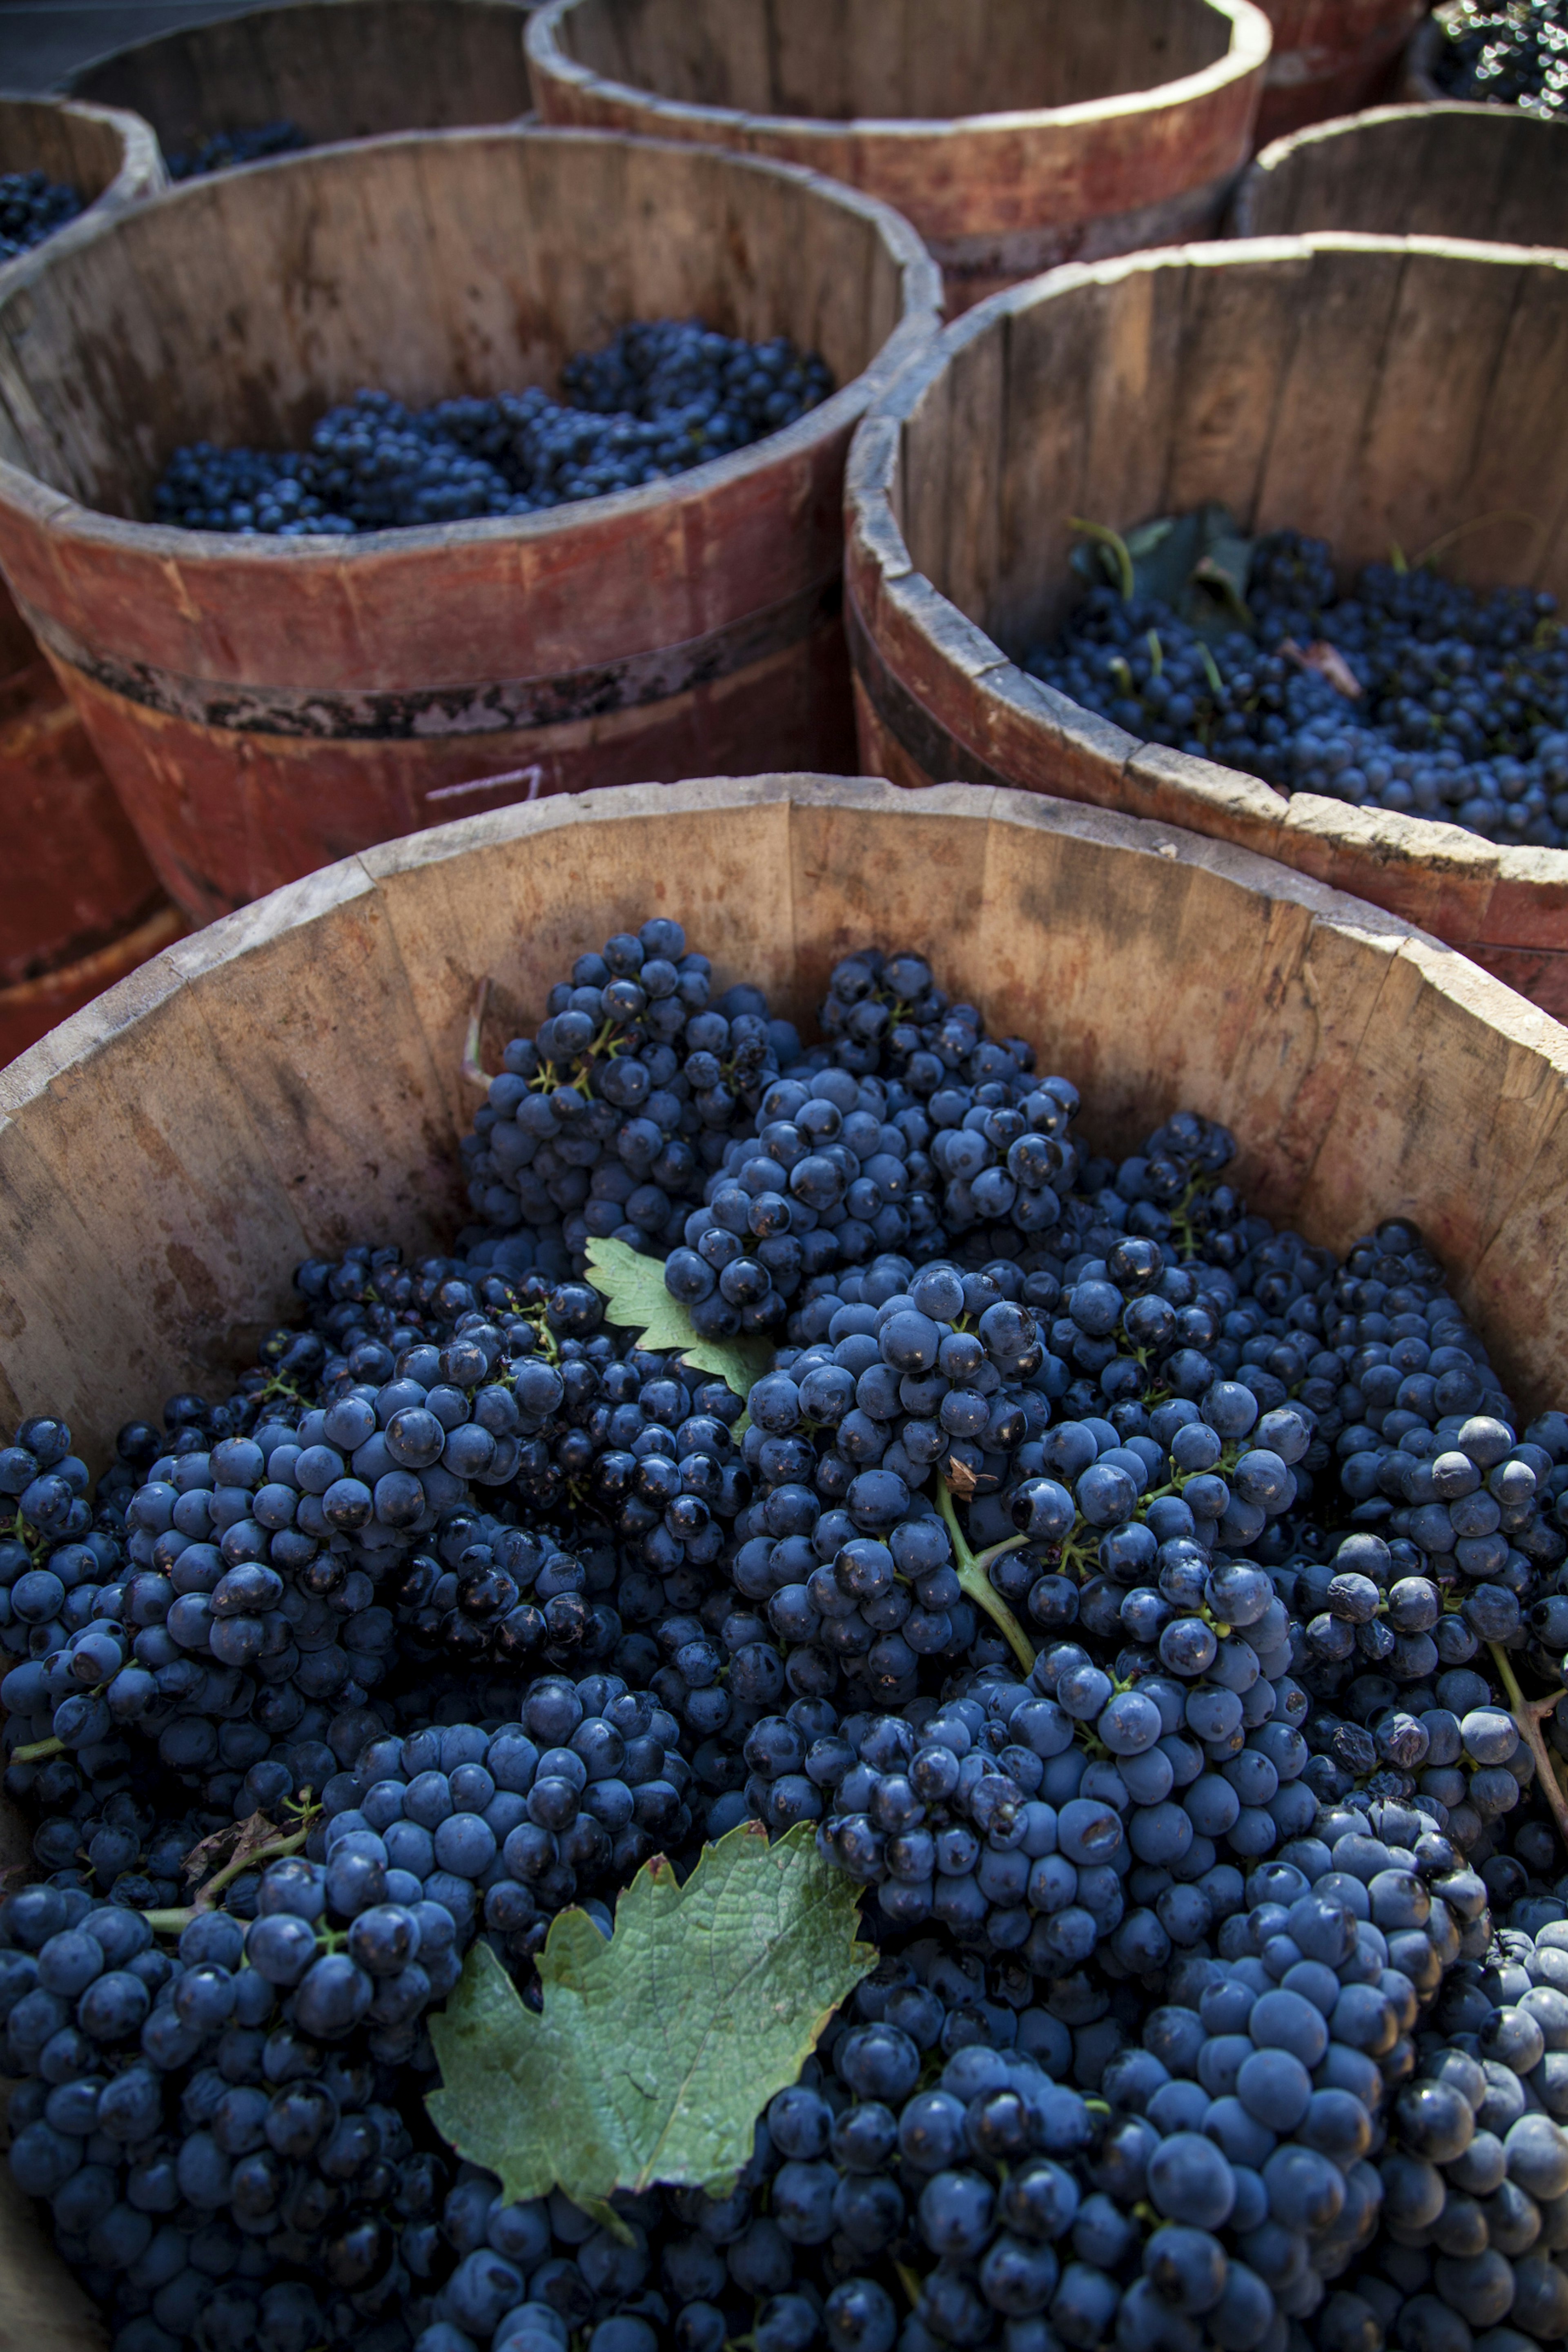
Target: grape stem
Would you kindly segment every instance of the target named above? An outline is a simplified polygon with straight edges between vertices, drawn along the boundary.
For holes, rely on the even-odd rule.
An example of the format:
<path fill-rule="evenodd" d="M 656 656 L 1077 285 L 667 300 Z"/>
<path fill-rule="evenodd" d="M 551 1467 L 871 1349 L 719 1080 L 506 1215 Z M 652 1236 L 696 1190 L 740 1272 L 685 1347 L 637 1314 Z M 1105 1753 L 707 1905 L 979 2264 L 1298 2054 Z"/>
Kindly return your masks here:
<path fill-rule="evenodd" d="M 938 1479 L 940 1507 L 954 1547 L 959 1580 L 965 1594 L 995 1622 L 1019 1661 L 1026 1676 L 1033 1671 L 1037 1654 L 1014 1614 L 992 1586 L 986 1570 L 993 1559 L 1024 1543 L 1023 1536 L 1012 1537 L 977 1555 L 972 1549 L 959 1524 L 952 1494 L 944 1481 Z"/>
<path fill-rule="evenodd" d="M 1488 1646 L 1509 1700 L 1512 1718 L 1535 1763 L 1537 1775 L 1564 1843 L 1568 1847 L 1568 1796 L 1557 1776 L 1541 1727 L 1545 1716 L 1553 1712 L 1565 1694 L 1556 1690 L 1543 1698 L 1527 1701 L 1510 1660 L 1500 1643 L 1489 1642 Z"/>
<path fill-rule="evenodd" d="M 65 1743 L 56 1736 L 18 1747 L 12 1753 L 12 1761 L 23 1763 L 39 1761 L 65 1752 Z"/>
<path fill-rule="evenodd" d="M 314 1822 L 310 1825 L 248 1851 L 243 1850 L 202 1885 L 191 1906 L 142 1913 L 155 1933 L 178 1934 L 198 1916 L 213 1908 L 217 1895 L 233 1881 L 247 1870 L 295 1853 L 304 1847 Z"/>

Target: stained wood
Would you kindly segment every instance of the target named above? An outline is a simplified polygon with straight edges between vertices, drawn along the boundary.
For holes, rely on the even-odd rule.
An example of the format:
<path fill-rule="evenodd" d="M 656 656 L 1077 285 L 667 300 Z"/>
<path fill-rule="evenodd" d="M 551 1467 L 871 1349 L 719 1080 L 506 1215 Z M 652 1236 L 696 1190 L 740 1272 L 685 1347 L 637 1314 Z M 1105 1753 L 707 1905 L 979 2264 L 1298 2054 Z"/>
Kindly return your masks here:
<path fill-rule="evenodd" d="M 160 887 L 75 712 L 35 646 L 9 674 L 0 673 L 0 802 L 5 825 L 5 888 L 0 893 L 0 1000 L 64 966 L 98 952 L 147 920 L 163 900 Z M 13 1033 L 11 1052 L 31 1041 Z M 5 1059 L 5 1022 L 0 1018 L 0 1059 Z M 32 1035 L 50 1025 L 41 1019 Z"/>
<path fill-rule="evenodd" d="M 914 221 L 943 266 L 950 311 L 1057 263 L 1211 234 L 1248 146 L 1268 51 L 1269 26 L 1251 0 L 549 0 L 530 21 L 527 42 L 536 100 L 545 121 L 628 130 L 804 163 L 886 198 Z"/>
<path fill-rule="evenodd" d="M 1426 0 L 1260 0 L 1273 29 L 1274 44 L 1257 128 L 1258 145 L 1264 145 L 1310 122 L 1343 115 L 1390 93 L 1407 39 L 1426 11 Z"/>
<path fill-rule="evenodd" d="M 0 893 L 0 1060 L 6 1059 L 174 934 L 161 888 L 98 758 L 15 604 L 0 583 L 0 805 L 5 819 L 5 890 Z M 165 179 L 155 140 L 145 123 L 125 112 L 43 100 L 0 98 L 0 172 L 40 171 L 78 189 L 87 211 L 37 250 L 58 254 L 79 242 L 94 224 L 163 186 Z M 26 281 L 35 265 L 30 255 L 0 266 L 0 294 Z"/>
<path fill-rule="evenodd" d="M 803 173 L 716 152 L 589 133 L 477 130 L 341 147 L 178 189 L 26 278 L 26 334 L 7 332 L 18 311 L 0 303 L 0 565 L 43 631 L 58 670 L 170 895 L 200 920 L 365 845 L 495 799 L 761 765 L 782 755 L 822 767 L 854 763 L 847 667 L 836 607 L 843 466 L 854 423 L 935 326 L 936 274 L 909 226 L 875 201 Z M 163 530 L 135 520 L 171 448 L 198 438 L 299 446 L 323 409 L 368 382 L 413 403 L 555 382 L 568 353 L 604 343 L 628 318 L 688 315 L 754 340 L 786 334 L 823 353 L 840 388 L 822 407 L 763 443 L 664 483 L 533 516 L 304 542 Z M 617 664 L 668 652 L 674 681 L 617 694 Z M 529 681 L 531 717 L 497 727 L 488 698 Z"/>
<path fill-rule="evenodd" d="M 1238 186 L 1231 217 L 1231 233 L 1243 236 L 1349 231 L 1382 236 L 1415 235 L 1532 246 L 1568 247 L 1568 128 L 1508 108 L 1444 103 L 1379 108 L 1279 141 L 1261 153 Z"/>
<path fill-rule="evenodd" d="M 0 173 L 44 171 L 51 181 L 74 185 L 87 208 L 106 213 L 153 192 L 166 184 L 157 144 L 146 123 L 132 114 L 100 104 L 65 104 L 54 100 L 0 96 Z M 6 285 L 13 264 L 0 265 L 0 289 Z M 69 226 L 49 241 L 75 234 Z"/>
<path fill-rule="evenodd" d="M 287 1310 L 293 1256 L 374 1232 L 421 1247 L 461 1220 L 454 1143 L 471 1113 L 457 1075 L 474 983 L 489 973 L 499 993 L 491 1056 L 514 1021 L 536 1018 L 550 980 L 595 939 L 657 909 L 684 920 L 723 982 L 755 976 L 792 1018 L 807 1023 L 831 962 L 849 945 L 895 938 L 935 957 L 951 989 L 1037 1043 L 1044 1063 L 1078 1079 L 1096 1144 L 1127 1150 L 1153 1120 L 1190 1103 L 1237 1129 L 1244 1186 L 1264 1210 L 1342 1249 L 1380 1213 L 1413 1213 L 1434 1237 L 1507 1377 L 1533 1405 L 1553 1394 L 1568 1335 L 1568 1281 L 1534 1237 L 1540 1198 L 1568 1114 L 1568 1034 L 1440 944 L 1297 873 L 1177 828 L 1015 792 L 770 775 L 616 792 L 505 809 L 363 853 L 178 943 L 0 1075 L 0 1413 L 59 1408 L 96 1461 L 126 1413 L 238 1366 L 256 1329 Z"/>
<path fill-rule="evenodd" d="M 282 119 L 292 120 L 312 144 L 417 129 L 444 129 L 505 122 L 525 112 L 531 102 L 521 38 L 526 12 L 517 0 L 300 0 L 167 33 L 94 59 L 73 72 L 66 87 L 76 97 L 132 110 L 151 122 L 167 155 L 188 152 L 215 131 L 255 129 Z"/>
<path fill-rule="evenodd" d="M 1297 793 L 1135 740 L 1040 686 L 1016 664 L 1059 626 L 1080 591 L 1068 566 L 1073 514 L 1122 528 L 1209 498 L 1223 499 L 1250 530 L 1296 527 L 1330 540 L 1344 575 L 1398 549 L 1412 562 L 1451 531 L 1443 568 L 1479 585 L 1515 581 L 1568 596 L 1568 446 L 1560 429 L 1568 375 L 1568 255 L 1441 241 L 1330 236 L 1254 240 L 1068 270 L 998 299 L 947 332 L 867 421 L 847 480 L 848 613 L 863 760 L 900 781 L 1007 782 L 1188 826 L 1272 856 L 1433 930 L 1559 1016 L 1568 1018 L 1568 852 L 1497 845 L 1460 828 Z M 988 348 L 1002 372 L 994 444 L 967 458 L 952 424 L 956 384 L 981 379 Z M 965 478 L 977 488 L 1000 478 L 1003 525 L 993 530 L 984 498 L 959 491 Z"/>

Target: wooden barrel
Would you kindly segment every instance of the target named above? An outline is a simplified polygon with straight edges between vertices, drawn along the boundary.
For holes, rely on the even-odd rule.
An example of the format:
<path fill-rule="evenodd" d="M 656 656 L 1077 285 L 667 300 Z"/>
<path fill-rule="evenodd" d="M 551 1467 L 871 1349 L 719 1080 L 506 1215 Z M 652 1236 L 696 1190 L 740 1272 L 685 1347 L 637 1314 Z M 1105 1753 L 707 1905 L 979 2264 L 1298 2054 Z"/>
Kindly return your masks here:
<path fill-rule="evenodd" d="M 840 614 L 842 469 L 855 421 L 934 329 L 937 274 L 910 226 L 872 199 L 784 166 L 606 135 L 510 130 L 394 138 L 308 154 L 178 189 L 44 267 L 0 309 L 0 561 L 176 904 L 204 920 L 353 850 L 473 807 L 593 785 L 763 768 L 780 753 L 828 769 L 854 764 L 853 715 Z M 200 438 L 300 446 L 323 408 L 370 383 L 414 404 L 555 381 L 563 360 L 635 318 L 692 317 L 755 340 L 785 334 L 822 352 L 839 388 L 823 405 L 765 441 L 662 482 L 535 514 L 328 540 L 208 534 L 136 522 L 170 450 Z"/>
<path fill-rule="evenodd" d="M 133 114 L 100 103 L 63 103 L 58 100 L 0 95 L 0 173 L 44 172 L 51 182 L 74 186 L 83 202 L 84 215 L 96 218 L 161 189 L 167 182 L 156 140 L 147 123 Z M 77 224 L 69 224 L 49 242 L 79 234 Z M 6 284 L 15 263 L 0 266 L 0 289 Z"/>
<path fill-rule="evenodd" d="M 1513 110 L 1445 101 L 1434 104 L 1384 107 L 1300 131 L 1264 149 L 1238 185 L 1230 220 L 1231 234 L 1243 237 L 1346 230 L 1381 236 L 1415 235 L 1531 246 L 1568 247 L 1568 128 Z"/>
<path fill-rule="evenodd" d="M 545 121 L 640 131 L 807 164 L 893 203 L 919 227 L 942 268 L 950 311 L 1056 265 L 1210 234 L 1247 152 L 1269 47 L 1268 23 L 1247 0 L 795 0 L 784 15 L 768 0 L 549 0 L 531 18 L 526 37 L 536 102 Z"/>
<path fill-rule="evenodd" d="M 167 157 L 191 153 L 214 131 L 258 129 L 285 119 L 295 123 L 310 146 L 416 129 L 438 130 L 505 122 L 525 112 L 531 104 L 521 38 L 527 11 L 514 0 L 298 0 L 164 33 L 91 60 L 72 73 L 65 86 L 72 96 L 132 110 L 151 123 Z"/>
<path fill-rule="evenodd" d="M 1431 929 L 1560 1017 L 1568 1017 L 1568 851 L 1495 845 L 1470 830 L 1300 793 L 1288 799 L 1254 777 L 1137 740 L 1025 674 L 1015 657 L 1060 627 L 1082 589 L 1068 565 L 1074 515 L 1121 528 L 1215 499 L 1253 531 L 1295 527 L 1331 541 L 1343 577 L 1399 546 L 1413 556 L 1453 532 L 1444 566 L 1471 582 L 1526 581 L 1568 602 L 1568 256 L 1441 242 L 1330 236 L 1226 244 L 1070 269 L 1000 297 L 947 331 L 861 427 L 847 480 L 847 606 L 865 765 L 900 782 L 1003 782 L 1188 825 L 1280 859 Z"/>
<path fill-rule="evenodd" d="M 0 583 L 0 804 L 5 824 L 5 886 L 0 891 L 0 1063 L 11 1058 L 53 1024 L 168 942 L 180 929 L 91 745 L 16 606 Z M 144 121 L 104 107 L 0 97 L 0 172 L 43 171 L 51 181 L 74 185 L 85 203 L 81 222 L 101 219 L 165 184 L 156 142 Z M 0 266 L 0 294 L 28 273 L 31 258 Z M 56 232 L 48 249 L 60 250 L 85 233 L 79 222 Z"/>
<path fill-rule="evenodd" d="M 1391 93 L 1407 40 L 1425 12 L 1426 0 L 1259 0 L 1273 27 L 1274 44 L 1257 125 L 1257 141 L 1260 147 L 1311 122 L 1349 113 Z"/>
<path fill-rule="evenodd" d="M 476 981 L 491 977 L 488 1066 L 575 955 L 655 909 L 681 919 L 723 983 L 754 980 L 787 1016 L 809 1025 L 837 959 L 868 941 L 930 955 L 944 985 L 1079 1083 L 1093 1148 L 1127 1152 L 1179 1106 L 1197 1107 L 1237 1130 L 1238 1182 L 1259 1211 L 1342 1251 L 1384 1214 L 1418 1218 L 1510 1388 L 1533 1407 L 1560 1395 L 1568 1336 L 1568 1260 L 1555 1244 L 1568 1128 L 1568 1034 L 1436 940 L 1278 865 L 1168 826 L 1026 794 L 961 787 L 906 794 L 877 782 L 770 775 L 610 793 L 493 812 L 362 854 L 177 945 L 0 1074 L 0 1422 L 45 1408 L 66 1412 L 84 1457 L 100 1461 L 121 1421 L 181 1388 L 206 1389 L 247 1361 L 257 1330 L 292 1314 L 292 1263 L 374 1235 L 418 1250 L 447 1240 L 465 1218 L 456 1144 L 474 1108 L 460 1070 Z"/>

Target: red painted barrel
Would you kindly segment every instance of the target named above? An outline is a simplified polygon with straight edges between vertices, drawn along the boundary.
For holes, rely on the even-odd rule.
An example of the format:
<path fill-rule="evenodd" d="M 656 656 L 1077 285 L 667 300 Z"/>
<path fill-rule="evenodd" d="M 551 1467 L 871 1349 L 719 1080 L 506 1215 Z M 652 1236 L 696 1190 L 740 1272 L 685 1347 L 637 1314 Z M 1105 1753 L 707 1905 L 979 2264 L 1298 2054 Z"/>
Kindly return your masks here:
<path fill-rule="evenodd" d="M 1379 236 L 1417 235 L 1527 246 L 1568 247 L 1568 127 L 1516 110 L 1445 100 L 1434 104 L 1382 107 L 1303 130 L 1264 149 L 1242 180 L 1233 205 L 1230 230 L 1240 236 L 1346 231 Z"/>
<path fill-rule="evenodd" d="M 310 153 L 177 189 L 76 249 L 0 307 L 0 564 L 43 642 L 171 895 L 203 920 L 348 852 L 467 811 L 563 790 L 774 765 L 851 766 L 853 709 L 840 615 L 843 462 L 859 414 L 935 330 L 936 272 L 908 224 L 868 197 L 780 165 L 612 136 L 517 130 L 398 137 Z M 553 382 L 570 352 L 604 343 L 627 319 L 693 315 L 752 339 L 784 334 L 822 352 L 840 389 L 820 407 L 767 440 L 668 480 L 544 513 L 331 539 L 283 540 L 184 531 L 134 521 L 170 449 L 200 437 L 299 446 L 323 408 L 368 382 L 413 403 Z"/>
<path fill-rule="evenodd" d="M 530 21 L 527 42 L 535 100 L 545 121 L 638 131 L 806 164 L 895 204 L 918 227 L 942 267 L 950 311 L 1058 264 L 1205 236 L 1217 227 L 1230 187 L 1247 153 L 1269 48 L 1269 25 L 1250 0 L 795 0 L 782 11 L 770 0 L 547 0 Z"/>
<path fill-rule="evenodd" d="M 1273 26 L 1274 41 L 1256 133 L 1259 148 L 1306 124 L 1352 112 L 1392 94 L 1405 46 L 1426 10 L 1426 0 L 1258 0 Z"/>
<path fill-rule="evenodd" d="M 1444 570 L 1476 583 L 1524 583 L 1568 599 L 1568 255 L 1437 240 L 1336 236 L 1233 242 L 1065 270 L 1001 296 L 949 329 L 869 415 L 857 438 L 847 485 L 847 604 L 865 765 L 900 783 L 1006 783 L 1190 828 L 1295 866 L 1436 934 L 1557 1017 L 1568 1020 L 1568 850 L 1498 844 L 1458 826 L 1299 792 L 1288 798 L 1253 776 L 1133 737 L 1026 674 L 1019 656 L 1058 629 L 1081 591 L 1068 562 L 1076 516 L 1124 530 L 1155 515 L 1222 500 L 1250 532 L 1292 527 L 1330 541 L 1343 577 L 1400 547 L 1415 557 L 1444 541 Z"/>
<path fill-rule="evenodd" d="M 160 34 L 94 59 L 75 70 L 65 86 L 72 96 L 134 111 L 151 123 L 167 157 L 190 152 L 215 131 L 258 129 L 283 119 L 294 122 L 310 146 L 415 129 L 445 129 L 506 122 L 527 111 L 531 102 L 521 38 L 527 11 L 515 0 L 297 0 Z"/>
<path fill-rule="evenodd" d="M 5 815 L 5 889 L 0 891 L 0 1064 L 8 1061 L 62 1018 L 177 936 L 178 923 L 79 720 L 10 597 L 0 585 L 0 804 Z M 84 222 L 106 216 L 163 184 L 156 142 L 143 121 L 100 108 L 24 99 L 0 99 L 0 172 L 37 170 L 76 187 L 87 204 Z M 32 267 L 26 257 L 0 268 L 0 296 Z M 85 233 L 74 223 L 56 234 L 65 245 Z"/>

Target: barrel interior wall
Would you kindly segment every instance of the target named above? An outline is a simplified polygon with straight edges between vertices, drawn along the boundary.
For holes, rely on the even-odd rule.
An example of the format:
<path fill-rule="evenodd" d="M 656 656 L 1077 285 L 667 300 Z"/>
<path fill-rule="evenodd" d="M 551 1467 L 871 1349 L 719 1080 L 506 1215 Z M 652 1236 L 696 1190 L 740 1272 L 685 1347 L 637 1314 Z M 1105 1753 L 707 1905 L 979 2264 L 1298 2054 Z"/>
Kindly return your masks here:
<path fill-rule="evenodd" d="M 0 173 L 44 172 L 49 181 L 76 188 L 85 206 L 99 198 L 115 179 L 124 161 L 120 133 L 112 122 L 47 101 L 8 98 L 0 100 Z"/>
<path fill-rule="evenodd" d="M 1299 136 L 1287 150 L 1263 157 L 1238 195 L 1237 228 L 1244 236 L 1267 236 L 1344 231 L 1387 236 L 1450 236 L 1522 245 L 1568 245 L 1568 134 L 1562 127 L 1509 110 L 1447 103 L 1422 109 L 1375 109 L 1352 123 L 1331 124 Z"/>
<path fill-rule="evenodd" d="M 253 129 L 283 119 L 293 121 L 311 144 L 418 128 L 439 129 L 505 121 L 526 110 L 531 102 L 521 37 L 527 12 L 506 0 L 331 0 L 331 5 L 261 9 L 160 37 L 92 62 L 71 78 L 72 95 L 138 112 L 152 123 L 167 154 L 178 153 L 218 130 Z"/>
<path fill-rule="evenodd" d="M 193 440 L 299 446 L 326 406 L 371 383 L 412 404 L 556 383 L 571 352 L 604 344 L 628 319 L 690 316 L 755 341 L 784 333 L 823 354 L 839 384 L 860 373 L 899 323 L 900 271 L 873 219 L 762 171 L 751 172 L 718 152 L 620 146 L 564 133 L 521 138 L 479 131 L 455 134 L 437 157 L 419 140 L 391 139 L 312 160 L 309 170 L 284 162 L 180 190 L 31 278 L 0 354 L 0 456 L 101 512 L 138 517 L 172 448 Z"/>
<path fill-rule="evenodd" d="M 902 432 L 899 501 L 914 565 L 1012 656 L 1059 627 L 1082 590 L 1069 565 L 1075 517 L 1125 529 L 1151 517 L 1221 499 L 1251 531 L 1293 527 L 1330 541 L 1343 578 L 1395 550 L 1413 562 L 1441 541 L 1444 571 L 1479 584 L 1510 581 L 1568 593 L 1568 446 L 1558 426 L 1568 371 L 1568 257 L 1521 271 L 1511 257 L 1472 247 L 1380 249 L 1342 237 L 1310 253 L 1219 246 L 1104 266 L 1074 286 L 1022 291 L 988 313 L 914 405 Z"/>
<path fill-rule="evenodd" d="M 591 941 L 656 909 L 681 918 L 724 983 L 743 971 L 803 1021 L 843 950 L 875 938 L 937 956 L 946 985 L 1036 1040 L 1044 1063 L 1079 1082 L 1095 1140 L 1123 1150 L 1178 1104 L 1196 1104 L 1239 1131 L 1240 1180 L 1263 1210 L 1341 1249 L 1379 1214 L 1415 1214 L 1489 1337 L 1528 1359 L 1499 1366 L 1529 1399 L 1554 1380 L 1568 1306 L 1542 1278 L 1552 1201 L 1560 1199 L 1564 1033 L 1458 958 L 1399 923 L 1263 860 L 1165 827 L 1025 795 L 954 787 L 911 795 L 884 784 L 777 775 L 590 796 L 505 810 L 364 853 L 178 944 L 15 1065 L 0 1086 L 0 1227 L 11 1306 L 0 1335 L 0 1418 L 40 1399 L 67 1400 L 86 1452 L 101 1451 L 133 1398 L 154 1400 L 234 1360 L 289 1305 L 288 1269 L 299 1256 L 374 1233 L 417 1247 L 456 1222 L 453 1139 L 473 1115 L 459 1067 L 476 978 L 492 972 L 503 992 L 488 1050 Z"/>
<path fill-rule="evenodd" d="M 679 103 L 816 120 L 939 120 L 1018 110 L 1062 108 L 1156 87 L 1215 65 L 1227 52 L 1232 26 L 1206 0 L 1057 0 L 1045 28 L 1038 0 L 591 0 L 562 21 L 562 38 L 574 60 L 595 73 Z"/>

